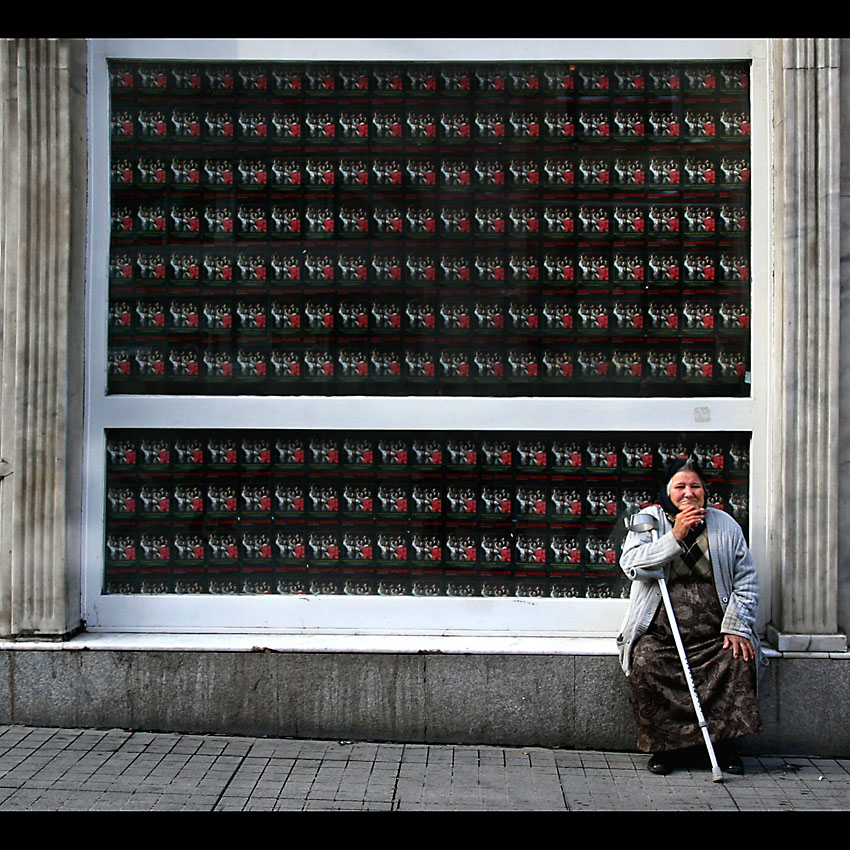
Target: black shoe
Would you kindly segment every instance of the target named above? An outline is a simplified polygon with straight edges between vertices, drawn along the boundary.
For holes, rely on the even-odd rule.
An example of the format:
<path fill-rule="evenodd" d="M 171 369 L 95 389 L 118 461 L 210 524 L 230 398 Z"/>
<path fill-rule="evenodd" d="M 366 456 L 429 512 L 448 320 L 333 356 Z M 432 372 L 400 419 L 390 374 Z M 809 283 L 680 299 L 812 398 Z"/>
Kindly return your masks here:
<path fill-rule="evenodd" d="M 649 771 L 657 775 L 666 775 L 670 773 L 673 768 L 673 760 L 670 753 L 657 753 L 652 755 L 648 763 L 647 767 Z"/>
<path fill-rule="evenodd" d="M 743 763 L 740 757 L 735 752 L 731 752 L 724 757 L 720 764 L 722 771 L 734 775 L 743 775 L 745 771 Z"/>
<path fill-rule="evenodd" d="M 733 775 L 744 775 L 744 766 L 742 760 L 735 751 L 733 746 L 727 744 L 719 746 L 716 754 L 719 766 L 723 772 Z"/>

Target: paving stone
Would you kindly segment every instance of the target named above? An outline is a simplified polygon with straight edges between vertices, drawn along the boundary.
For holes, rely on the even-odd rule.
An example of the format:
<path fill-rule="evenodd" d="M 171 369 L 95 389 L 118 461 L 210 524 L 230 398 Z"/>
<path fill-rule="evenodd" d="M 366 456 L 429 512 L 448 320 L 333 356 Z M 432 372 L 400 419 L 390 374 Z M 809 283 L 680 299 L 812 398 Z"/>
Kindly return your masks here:
<path fill-rule="evenodd" d="M 732 811 L 850 810 L 850 760 L 773 756 L 745 757 L 746 776 L 728 777 L 722 786 L 712 782 L 708 770 L 677 771 L 664 778 L 645 773 L 646 754 L 441 745 L 356 743 L 336 744 L 330 742 L 50 729 L 0 726 L 0 811 L 111 810 L 169 811 L 176 810 L 381 810 L 652 811 Z"/>

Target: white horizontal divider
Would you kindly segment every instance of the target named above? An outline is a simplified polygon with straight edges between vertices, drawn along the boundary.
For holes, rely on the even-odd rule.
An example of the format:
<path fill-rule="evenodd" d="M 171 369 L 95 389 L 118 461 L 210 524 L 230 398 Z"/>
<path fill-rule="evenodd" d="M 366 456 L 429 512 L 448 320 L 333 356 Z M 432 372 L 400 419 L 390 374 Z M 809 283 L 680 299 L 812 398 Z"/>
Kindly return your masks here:
<path fill-rule="evenodd" d="M 492 636 L 506 635 L 537 637 L 594 636 L 615 637 L 625 611 L 626 600 L 495 598 L 438 598 L 316 595 L 292 596 L 269 595 L 127 596 L 102 596 L 93 608 L 97 621 L 90 629 L 115 631 L 238 632 L 252 631 L 285 634 L 320 632 L 372 635 L 393 634 Z"/>
<path fill-rule="evenodd" d="M 563 398 L 387 397 L 287 397 L 137 396 L 110 396 L 103 400 L 103 427 L 153 427 L 186 428 L 209 427 L 222 428 L 335 429 L 343 430 L 360 429 L 513 430 L 584 430 L 593 422 L 600 431 L 679 430 L 709 431 L 749 430 L 754 405 L 750 398 L 738 399 Z M 344 423 L 343 429 L 332 423 Z"/>

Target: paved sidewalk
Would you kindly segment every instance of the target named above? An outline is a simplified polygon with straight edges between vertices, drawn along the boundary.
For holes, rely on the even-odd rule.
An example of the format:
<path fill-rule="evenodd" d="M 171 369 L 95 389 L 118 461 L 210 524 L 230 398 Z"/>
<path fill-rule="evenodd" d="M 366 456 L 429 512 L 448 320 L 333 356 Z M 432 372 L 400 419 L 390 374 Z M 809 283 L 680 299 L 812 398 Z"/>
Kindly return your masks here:
<path fill-rule="evenodd" d="M 680 770 L 661 778 L 645 771 L 647 757 L 641 754 L 553 749 L 345 742 L 49 728 L 0 725 L 0 810 L 79 811 L 416 810 L 573 811 L 624 810 L 702 810 L 753 811 L 850 810 L 850 760 L 780 757 L 744 758 L 748 774 L 713 783 L 708 770 Z"/>

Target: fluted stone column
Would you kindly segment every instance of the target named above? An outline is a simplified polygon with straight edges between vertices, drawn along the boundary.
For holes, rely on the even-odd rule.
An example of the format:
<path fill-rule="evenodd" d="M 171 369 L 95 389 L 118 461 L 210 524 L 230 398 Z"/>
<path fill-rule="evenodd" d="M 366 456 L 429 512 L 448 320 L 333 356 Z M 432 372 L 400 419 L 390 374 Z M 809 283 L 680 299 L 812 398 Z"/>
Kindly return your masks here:
<path fill-rule="evenodd" d="M 782 650 L 823 651 L 847 649 L 846 636 L 838 632 L 838 546 L 839 524 L 838 472 L 839 358 L 840 107 L 838 39 L 782 39 L 775 42 L 776 221 L 774 326 L 775 337 L 771 360 L 772 381 L 771 429 L 772 491 L 771 517 L 772 622 L 767 635 Z"/>
<path fill-rule="evenodd" d="M 82 409 L 82 338 L 85 226 L 85 44 L 79 41 L 48 39 L 1 39 L 0 44 L 0 270 L 0 542 L 0 636 L 61 636 L 73 631 L 80 621 L 79 583 L 80 469 Z"/>

